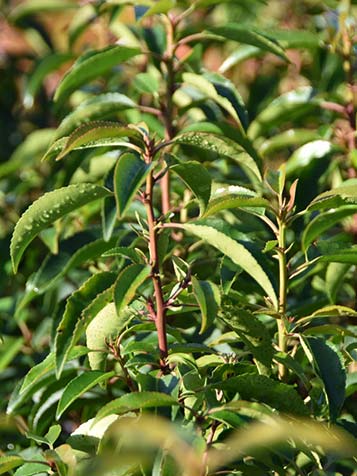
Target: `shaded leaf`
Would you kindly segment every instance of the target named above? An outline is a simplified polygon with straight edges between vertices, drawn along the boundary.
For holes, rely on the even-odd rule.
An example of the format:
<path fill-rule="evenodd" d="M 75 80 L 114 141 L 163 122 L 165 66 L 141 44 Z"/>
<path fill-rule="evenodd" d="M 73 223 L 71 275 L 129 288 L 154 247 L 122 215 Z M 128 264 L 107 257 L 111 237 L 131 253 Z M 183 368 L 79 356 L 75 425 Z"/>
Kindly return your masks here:
<path fill-rule="evenodd" d="M 120 45 L 121 46 L 116 45 L 114 46 L 109 46 L 101 50 L 87 52 L 78 59 L 62 79 L 55 93 L 54 100 L 59 103 L 66 99 L 75 90 L 84 84 L 108 72 L 114 67 L 121 63 L 126 61 L 140 54 L 140 50 L 136 48 L 130 48 Z"/>
<path fill-rule="evenodd" d="M 116 308 L 118 316 L 124 308 L 132 301 L 135 296 L 136 291 L 139 286 L 148 278 L 151 273 L 151 267 L 138 264 L 128 265 L 124 270 L 123 269 L 120 273 L 116 281 L 114 291 L 114 299 Z"/>
<path fill-rule="evenodd" d="M 246 374 L 230 378 L 225 381 L 215 384 L 215 387 L 224 390 L 228 390 L 239 393 L 240 397 L 245 400 L 255 400 L 261 403 L 265 403 L 282 412 L 298 415 L 307 415 L 308 411 L 301 398 L 292 386 L 274 380 L 264 375 L 257 375 Z"/>
<path fill-rule="evenodd" d="M 118 215 L 120 218 L 124 215 L 141 186 L 152 169 L 152 165 L 147 164 L 135 154 L 131 153 L 125 153 L 120 156 L 115 168 L 114 177 L 114 191 L 117 205 Z"/>
<path fill-rule="evenodd" d="M 56 335 L 54 344 L 54 348 L 56 356 L 56 368 L 57 378 L 59 378 L 70 351 L 78 341 L 82 333 L 86 328 L 90 321 L 84 319 L 85 315 L 83 312 L 92 302 L 98 295 L 110 287 L 115 281 L 116 277 L 115 273 L 107 272 L 100 272 L 90 277 L 77 291 L 76 291 L 68 298 L 63 316 L 56 330 Z"/>
<path fill-rule="evenodd" d="M 187 161 L 171 166 L 170 169 L 181 178 L 190 189 L 196 197 L 199 203 L 201 213 L 203 213 L 209 201 L 211 192 L 211 178 L 206 168 L 198 162 L 194 161 Z"/>
<path fill-rule="evenodd" d="M 193 292 L 199 305 L 201 313 L 201 323 L 200 334 L 206 331 L 214 322 L 217 316 L 218 311 L 220 304 L 221 298 L 218 286 L 213 283 L 209 281 L 205 281 L 199 280 L 192 275 L 191 280 Z"/>
<path fill-rule="evenodd" d="M 32 240 L 43 230 L 60 218 L 66 215 L 70 212 L 90 202 L 109 195 L 110 193 L 106 188 L 94 185 L 83 183 L 65 187 L 46 193 L 31 205 L 20 218 L 15 227 L 11 242 L 10 250 L 13 268 L 14 272 L 16 272 L 23 253 Z"/>
<path fill-rule="evenodd" d="M 271 342 L 271 338 L 269 332 L 264 324 L 253 314 L 246 310 L 230 304 L 226 304 L 222 306 L 221 317 L 231 330 L 232 329 L 244 343 L 255 359 L 260 373 L 270 373 L 274 351 Z"/>
<path fill-rule="evenodd" d="M 55 138 L 58 139 L 71 133 L 76 128 L 85 122 L 103 119 L 123 110 L 134 108 L 136 107 L 134 101 L 124 94 L 114 92 L 97 95 L 83 102 L 72 112 L 64 118 L 57 129 Z"/>
<path fill-rule="evenodd" d="M 307 209 L 312 211 L 327 208 L 335 207 L 343 205 L 348 205 L 357 204 L 357 180 L 352 179 L 345 182 L 341 185 L 331 190 L 329 190 L 320 194 L 308 205 Z"/>
<path fill-rule="evenodd" d="M 229 23 L 224 26 L 220 26 L 211 28 L 208 31 L 216 35 L 222 36 L 223 38 L 245 44 L 251 45 L 274 54 L 285 60 L 287 60 L 284 50 L 280 44 L 273 38 L 268 36 L 264 33 L 262 33 L 254 27 L 247 25 L 243 25 L 236 23 Z"/>
<path fill-rule="evenodd" d="M 319 374 L 323 382 L 329 406 L 330 419 L 335 422 L 341 411 L 345 398 L 346 374 L 342 357 L 335 347 L 330 342 L 320 338 L 314 337 L 307 337 L 305 339 L 312 353 L 318 374 Z"/>

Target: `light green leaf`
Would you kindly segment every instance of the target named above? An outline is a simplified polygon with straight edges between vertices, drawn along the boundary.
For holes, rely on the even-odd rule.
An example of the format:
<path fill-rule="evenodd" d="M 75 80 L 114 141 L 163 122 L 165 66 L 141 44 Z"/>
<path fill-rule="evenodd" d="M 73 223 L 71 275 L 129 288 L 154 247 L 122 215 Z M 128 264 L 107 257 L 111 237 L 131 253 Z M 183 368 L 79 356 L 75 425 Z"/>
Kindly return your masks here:
<path fill-rule="evenodd" d="M 229 139 L 211 133 L 199 132 L 187 132 L 176 137 L 173 141 L 173 143 L 197 147 L 206 151 L 216 153 L 216 154 L 230 158 L 243 167 L 249 169 L 261 181 L 261 175 L 258 167 L 254 159 L 247 154 L 243 153 L 243 149 L 236 143 Z"/>
<path fill-rule="evenodd" d="M 134 78 L 133 84 L 134 86 L 140 93 L 153 94 L 157 93 L 159 88 L 159 83 L 157 79 L 153 74 L 147 73 L 138 73 Z"/>
<path fill-rule="evenodd" d="M 18 456 L 1 456 L 0 459 L 0 474 L 8 473 L 8 472 L 17 467 L 22 465 L 24 463 L 24 459 L 22 457 Z"/>
<path fill-rule="evenodd" d="M 176 0 L 159 0 L 149 8 L 145 13 L 142 18 L 146 18 L 147 17 L 155 14 L 166 13 L 173 8 L 176 4 Z"/>
<path fill-rule="evenodd" d="M 262 197 L 244 195 L 244 193 L 220 193 L 214 195 L 210 201 L 206 210 L 204 214 L 205 217 L 212 215 L 224 210 L 235 208 L 240 208 L 248 212 L 259 213 L 264 212 L 265 208 L 270 208 L 270 202 Z"/>
<path fill-rule="evenodd" d="M 134 249 L 123 246 L 121 247 L 116 247 L 111 249 L 107 251 L 103 254 L 103 257 L 124 257 L 131 260 L 134 263 L 139 264 L 143 264 L 143 260 L 142 256 Z"/>
<path fill-rule="evenodd" d="M 60 0 L 28 0 L 18 4 L 15 8 L 11 11 L 10 16 L 11 21 L 17 22 L 27 16 L 42 13 L 60 11 L 64 11 L 70 9 L 74 9 L 78 8 L 78 4 L 72 1 Z"/>
<path fill-rule="evenodd" d="M 124 215 L 141 186 L 152 169 L 152 165 L 147 164 L 135 154 L 131 153 L 125 153 L 120 156 L 114 171 L 114 191 L 117 205 L 118 215 L 120 218 Z"/>
<path fill-rule="evenodd" d="M 21 394 L 26 392 L 37 384 L 43 378 L 54 370 L 55 370 L 56 364 L 55 353 L 51 352 L 44 360 L 30 369 L 26 375 L 19 392 Z M 88 353 L 88 349 L 82 346 L 78 346 L 71 349 L 67 358 L 67 361 L 73 360 L 78 358 Z"/>
<path fill-rule="evenodd" d="M 111 302 L 107 304 L 93 317 L 86 330 L 86 342 L 89 349 L 93 349 L 95 352 L 90 352 L 88 357 L 90 366 L 92 370 L 105 370 L 106 362 L 108 355 L 108 351 L 107 342 L 116 337 L 123 331 L 133 317 L 133 315 L 128 308 L 123 310 L 119 315 L 117 314 L 114 303 Z"/>
<path fill-rule="evenodd" d="M 208 327 L 212 325 L 215 320 L 216 319 L 221 300 L 220 292 L 219 291 L 219 287 L 213 283 L 208 281 L 202 281 L 192 276 L 191 280 L 193 291 L 200 308 L 201 314 L 201 323 L 200 334 L 202 334 Z"/>
<path fill-rule="evenodd" d="M 219 68 L 219 72 L 223 74 L 233 67 L 249 59 L 259 57 L 264 55 L 264 51 L 254 46 L 248 45 L 241 45 L 232 52 L 224 61 Z"/>
<path fill-rule="evenodd" d="M 264 156 L 271 156 L 278 151 L 282 149 L 286 149 L 293 146 L 299 146 L 309 142 L 311 142 L 321 138 L 317 131 L 309 129 L 289 129 L 266 140 L 261 144 L 259 148 L 259 152 Z"/>
<path fill-rule="evenodd" d="M 262 33 L 257 29 L 247 25 L 242 25 L 238 23 L 229 23 L 224 26 L 210 28 L 208 31 L 216 35 L 221 36 L 229 40 L 236 41 L 240 43 L 247 44 L 257 47 L 265 51 L 267 51 L 276 55 L 283 59 L 288 61 L 283 48 L 275 39 L 268 36 L 264 33 Z"/>
<path fill-rule="evenodd" d="M 199 203 L 201 213 L 203 213 L 209 201 L 211 192 L 211 185 L 212 181 L 210 175 L 204 166 L 195 161 L 187 161 L 171 166 L 170 169 L 181 178 L 190 189 L 196 197 Z"/>
<path fill-rule="evenodd" d="M 340 263 L 357 264 L 357 246 L 353 246 L 350 248 L 337 250 L 325 253 L 318 259 L 322 262 L 332 263 L 330 262 Z"/>
<path fill-rule="evenodd" d="M 348 205 L 357 204 L 357 180 L 353 179 L 345 182 L 341 185 L 335 188 L 322 193 L 315 197 L 313 201 L 308 205 L 307 209 L 312 211 L 321 209 L 335 207 L 343 205 L 341 204 Z"/>
<path fill-rule="evenodd" d="M 25 250 L 31 242 L 41 231 L 49 226 L 58 219 L 79 208 L 86 204 L 103 197 L 110 195 L 111 192 L 103 187 L 84 183 L 65 187 L 46 193 L 31 205 L 20 218 L 15 227 L 11 241 L 10 250 L 13 268 L 14 272 L 16 272 L 22 256 Z"/>
<path fill-rule="evenodd" d="M 335 209 L 331 209 L 325 212 L 320 214 L 310 221 L 308 223 L 304 230 L 302 237 L 302 249 L 305 254 L 308 247 L 315 239 L 323 234 L 327 230 L 332 227 L 336 223 L 353 214 L 357 213 L 357 204 L 355 205 L 345 206 Z"/>
<path fill-rule="evenodd" d="M 4 371 L 13 361 L 16 356 L 21 350 L 24 344 L 24 337 L 3 336 L 3 340 L 0 344 L 0 371 Z"/>
<path fill-rule="evenodd" d="M 100 410 L 96 416 L 95 421 L 97 421 L 106 416 L 112 414 L 116 414 L 118 415 L 145 408 L 179 405 L 178 402 L 170 395 L 158 392 L 142 391 L 124 395 L 108 403 Z"/>
<path fill-rule="evenodd" d="M 59 378 L 71 350 L 79 339 L 82 333 L 88 325 L 89 321 L 84 319 L 84 311 L 98 295 L 110 287 L 115 282 L 116 274 L 109 272 L 100 272 L 90 277 L 77 291 L 76 291 L 68 298 L 63 316 L 57 328 L 54 346 L 56 357 L 56 368 L 57 378 Z"/>
<path fill-rule="evenodd" d="M 184 83 L 188 84 L 196 88 L 208 98 L 213 100 L 218 104 L 232 116 L 243 129 L 247 126 L 246 120 L 242 116 L 237 113 L 237 110 L 229 99 L 220 93 L 219 83 L 214 83 L 205 77 L 204 76 L 192 73 L 183 73 L 183 79 Z M 235 100 L 234 104 L 237 103 L 239 104 L 237 98 L 234 98 Z"/>
<path fill-rule="evenodd" d="M 115 284 L 114 293 L 114 299 L 116 308 L 118 316 L 124 308 L 129 305 L 132 300 L 134 299 L 137 288 L 148 278 L 151 273 L 151 267 L 138 264 L 132 264 L 123 269 L 118 276 L 117 280 Z"/>
<path fill-rule="evenodd" d="M 116 373 L 110 372 L 104 373 L 100 371 L 87 371 L 73 379 L 65 388 L 63 393 L 58 404 L 56 414 L 56 419 L 59 420 L 62 415 L 70 405 L 82 395 L 96 385 L 109 379 Z"/>
<path fill-rule="evenodd" d="M 297 175 L 301 169 L 308 166 L 312 161 L 318 160 L 324 158 L 330 154 L 339 150 L 339 148 L 327 140 L 318 139 L 311 142 L 306 143 L 294 152 L 288 160 L 286 164 L 286 173 L 288 176 L 293 174 Z"/>
<path fill-rule="evenodd" d="M 278 41 L 281 46 L 285 49 L 315 49 L 323 44 L 319 36 L 314 32 L 306 30 L 294 30 L 290 29 L 277 29 L 267 30 L 261 31 L 262 34 L 266 34 L 271 38 L 273 38 Z"/>
<path fill-rule="evenodd" d="M 121 46 L 116 45 L 107 47 L 101 50 L 87 52 L 76 61 L 72 67 L 63 78 L 58 87 L 54 96 L 54 100 L 58 103 L 69 97 L 72 92 L 81 86 L 102 75 L 110 71 L 114 67 L 121 63 L 126 61 L 140 54 L 140 50 L 136 48 L 130 48 L 120 45 Z"/>
<path fill-rule="evenodd" d="M 56 158 L 56 160 L 60 160 L 71 151 L 79 148 L 83 148 L 113 145 L 119 145 L 127 147 L 134 147 L 134 146 L 122 139 L 133 138 L 141 141 L 141 137 L 137 131 L 129 127 L 125 127 L 116 122 L 94 121 L 83 124 L 74 131 L 71 134 L 66 140 L 60 153 Z M 50 152 L 52 148 L 47 152 L 50 153 Z M 54 145 L 58 143 L 57 140 Z"/>
<path fill-rule="evenodd" d="M 213 246 L 228 257 L 250 275 L 265 291 L 275 307 L 277 308 L 277 299 L 275 291 L 267 275 L 263 269 L 253 256 L 244 246 L 223 233 L 212 226 L 191 223 L 183 225 L 184 229 L 194 234 L 208 243 Z"/>
<path fill-rule="evenodd" d="M 42 85 L 46 76 L 56 69 L 59 69 L 59 67 L 73 58 L 73 54 L 69 53 L 54 53 L 41 59 L 30 74 L 27 83 L 25 87 L 24 96 L 24 104 L 26 108 L 30 108 L 34 105 L 34 100 Z"/>
<path fill-rule="evenodd" d="M 329 406 L 330 419 L 335 422 L 341 411 L 345 398 L 346 374 L 342 356 L 329 341 L 315 337 L 306 337 L 305 340 L 311 351 L 316 365 L 316 369 L 323 382 Z"/>
<path fill-rule="evenodd" d="M 62 430 L 61 426 L 57 424 L 51 426 L 45 436 L 45 437 L 51 445 L 57 440 Z"/>
<path fill-rule="evenodd" d="M 65 117 L 57 129 L 55 138 L 58 139 L 69 134 L 83 123 L 90 121 L 105 119 L 105 118 L 123 110 L 134 108 L 137 107 L 133 100 L 123 94 L 114 92 L 112 93 L 100 94 L 87 100 L 82 103 L 72 112 Z"/>
<path fill-rule="evenodd" d="M 351 308 L 346 306 L 336 305 L 328 305 L 330 306 L 325 306 L 319 309 L 308 316 L 300 318 L 297 322 L 299 325 L 307 323 L 314 319 L 328 318 L 335 317 L 333 318 L 340 317 L 352 317 L 357 316 L 357 312 Z"/>

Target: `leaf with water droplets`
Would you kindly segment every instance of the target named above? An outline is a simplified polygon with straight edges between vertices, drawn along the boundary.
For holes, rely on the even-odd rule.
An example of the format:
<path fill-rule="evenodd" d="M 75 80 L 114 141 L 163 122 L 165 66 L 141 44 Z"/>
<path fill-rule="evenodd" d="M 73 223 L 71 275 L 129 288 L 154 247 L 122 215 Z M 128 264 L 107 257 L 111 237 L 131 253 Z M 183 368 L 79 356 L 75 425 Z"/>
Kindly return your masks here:
<path fill-rule="evenodd" d="M 196 131 L 198 132 L 190 132 L 184 133 L 176 137 L 173 142 L 178 144 L 196 147 L 206 151 L 216 153 L 216 154 L 230 158 L 249 171 L 253 172 L 254 176 L 261 180 L 261 174 L 257 164 L 254 159 L 244 152 L 243 148 L 235 142 L 225 137 L 222 137 L 216 134 Z"/>
<path fill-rule="evenodd" d="M 137 148 L 126 140 L 129 138 L 133 139 L 137 142 L 141 143 L 142 139 L 139 133 L 132 128 L 123 126 L 117 122 L 95 121 L 83 124 L 72 132 L 65 142 L 61 151 L 55 160 L 60 160 L 71 151 L 76 149 L 83 148 L 113 145 L 120 146 L 125 146 L 133 149 Z M 61 139 L 54 144 L 55 146 Z"/>
<path fill-rule="evenodd" d="M 15 227 L 10 246 L 10 250 L 13 268 L 14 272 L 16 272 L 23 253 L 32 240 L 43 230 L 60 218 L 88 203 L 103 197 L 110 195 L 110 191 L 103 187 L 91 184 L 84 183 L 65 187 L 46 193 L 31 205 L 20 218 Z"/>

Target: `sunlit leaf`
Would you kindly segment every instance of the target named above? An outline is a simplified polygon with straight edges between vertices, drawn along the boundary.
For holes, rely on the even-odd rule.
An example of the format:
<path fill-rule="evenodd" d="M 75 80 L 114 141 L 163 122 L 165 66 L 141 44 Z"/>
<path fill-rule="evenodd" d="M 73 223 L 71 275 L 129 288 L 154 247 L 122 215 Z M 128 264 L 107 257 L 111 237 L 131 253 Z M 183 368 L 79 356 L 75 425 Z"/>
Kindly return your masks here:
<path fill-rule="evenodd" d="M 10 250 L 14 273 L 16 272 L 22 256 L 25 250 L 34 238 L 43 230 L 62 217 L 86 204 L 109 195 L 110 193 L 106 188 L 95 185 L 83 183 L 65 187 L 46 193 L 31 205 L 21 217 L 15 227 L 12 238 Z"/>
<path fill-rule="evenodd" d="M 199 280 L 193 276 L 192 276 L 191 280 L 193 291 L 200 308 L 201 314 L 201 324 L 200 333 L 203 333 L 209 326 L 213 324 L 217 316 L 218 311 L 220 304 L 221 299 L 219 290 L 218 286 L 213 283 L 209 281 L 205 281 Z"/>

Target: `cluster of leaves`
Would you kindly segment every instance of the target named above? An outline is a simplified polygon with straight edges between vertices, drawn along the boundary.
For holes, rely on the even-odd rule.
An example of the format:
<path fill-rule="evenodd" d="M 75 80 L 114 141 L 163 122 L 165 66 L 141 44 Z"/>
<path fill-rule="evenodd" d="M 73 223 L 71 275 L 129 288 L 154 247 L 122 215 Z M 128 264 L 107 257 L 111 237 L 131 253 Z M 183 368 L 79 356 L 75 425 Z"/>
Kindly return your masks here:
<path fill-rule="evenodd" d="M 31 475 L 140 475 L 165 476 L 262 475 L 356 475 L 357 420 L 356 393 L 357 205 L 356 123 L 355 112 L 356 25 L 354 1 L 287 1 L 283 12 L 279 1 L 249 0 L 139 0 L 95 0 L 87 3 L 58 0 L 27 1 L 5 6 L 8 27 L 25 41 L 25 52 L 5 56 L 5 63 L 27 80 L 19 85 L 17 113 L 10 117 L 18 129 L 3 149 L 15 151 L 0 163 L 0 204 L 4 225 L 0 245 L 7 259 L 0 281 L 2 402 L 0 474 Z"/>

